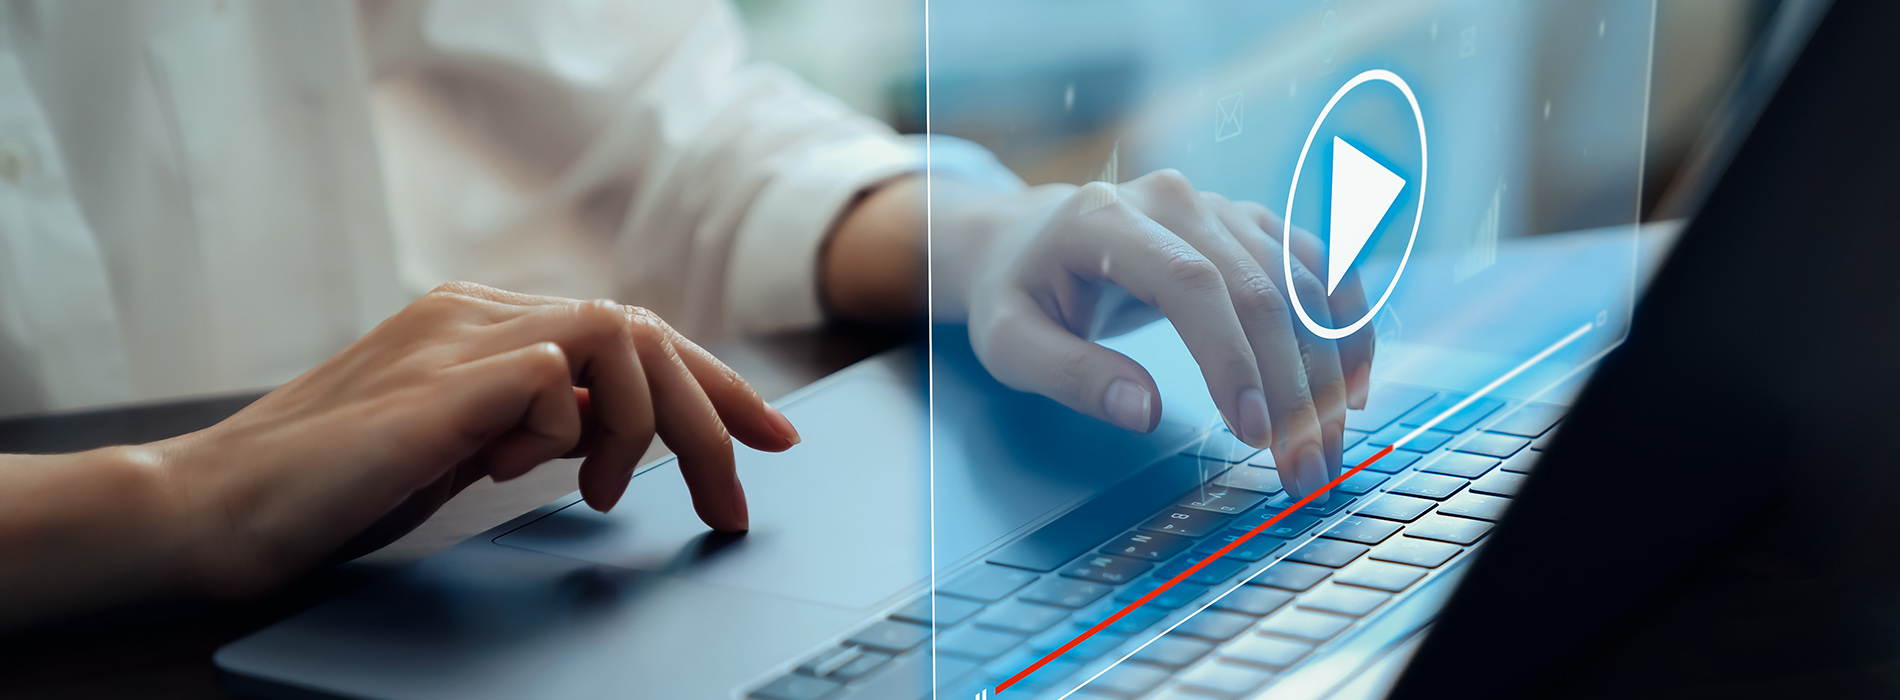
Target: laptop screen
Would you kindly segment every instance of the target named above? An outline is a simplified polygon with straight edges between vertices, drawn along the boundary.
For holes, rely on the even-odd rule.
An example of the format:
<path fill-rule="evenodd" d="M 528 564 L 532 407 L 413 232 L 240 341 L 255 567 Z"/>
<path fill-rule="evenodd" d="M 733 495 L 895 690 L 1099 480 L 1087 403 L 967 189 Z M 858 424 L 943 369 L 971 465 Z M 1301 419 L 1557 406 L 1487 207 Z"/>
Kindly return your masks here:
<path fill-rule="evenodd" d="M 1241 584 L 1312 572 L 1321 594 L 1390 610 L 1425 584 L 1384 591 L 1361 575 L 1411 571 L 1371 560 L 1406 518 L 1373 521 L 1360 539 L 1314 537 L 1359 515 L 1422 469 L 1470 470 L 1430 508 L 1546 433 L 1576 380 L 1625 337 L 1642 268 L 1672 227 L 1644 223 L 1656 14 L 1650 0 L 1535 3 L 1504 0 L 1338 0 L 1171 3 L 972 0 L 928 5 L 927 115 L 932 141 L 933 370 L 945 378 L 980 366 L 1002 384 L 991 391 L 1046 397 L 1012 402 L 969 396 L 939 380 L 933 400 L 933 590 L 953 608 L 988 603 L 972 632 L 947 631 L 937 650 L 939 676 L 973 679 L 943 697 L 1061 695 L 1144 668 L 1167 675 L 1224 673 L 1237 641 L 1208 632 L 1238 599 L 1304 591 Z M 975 175 L 965 140 L 984 147 L 1030 187 L 1026 206 L 974 225 L 962 206 L 1000 185 Z M 1288 442 L 1299 419 L 1280 405 L 1303 391 L 1315 397 L 1326 477 L 1290 485 Z M 1369 627 L 1377 616 L 1319 608 L 1319 617 L 1287 623 Z M 1302 644 L 1301 665 L 1325 655 L 1324 642 L 1246 628 L 1276 643 Z M 1264 533 L 1286 535 L 1250 558 L 1218 544 Z M 1235 664 L 1257 688 L 1300 665 Z M 1032 592 L 985 601 L 977 570 Z M 1179 452 L 1193 459 L 1175 481 L 1143 465 Z M 1248 371 L 1266 396 L 1266 421 L 1243 407 Z M 1120 384 L 1099 378 L 1128 368 L 1094 343 L 1135 361 L 1144 373 Z M 1128 539 L 1084 546 L 1098 563 L 1061 544 L 1107 534 Z M 1264 626 L 1308 608 L 1303 598 L 1256 622 Z M 1157 657 L 1172 648 L 1201 650 L 1179 665 Z M 1324 488 L 1339 490 L 1301 510 L 1298 498 Z M 1251 351 L 1249 369 L 1234 371 L 1235 346 Z M 1346 484 L 1354 467 L 1374 459 L 1381 466 Z M 1226 578 L 1204 573 L 1221 560 L 1237 566 Z M 1149 428 L 1151 434 L 1093 428 L 1082 424 Z M 1035 635 L 1022 646 L 990 633 Z M 1127 490 L 1164 493 L 1154 504 Z"/>

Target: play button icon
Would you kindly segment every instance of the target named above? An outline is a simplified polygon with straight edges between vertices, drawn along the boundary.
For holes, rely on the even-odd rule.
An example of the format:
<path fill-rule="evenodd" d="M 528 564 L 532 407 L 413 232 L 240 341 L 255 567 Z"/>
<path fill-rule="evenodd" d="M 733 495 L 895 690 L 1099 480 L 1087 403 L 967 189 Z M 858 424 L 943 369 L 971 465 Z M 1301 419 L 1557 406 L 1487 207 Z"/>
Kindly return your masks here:
<path fill-rule="evenodd" d="M 1343 138 L 1334 135 L 1331 139 L 1331 182 L 1326 191 L 1330 223 L 1326 232 L 1327 257 L 1326 294 L 1330 297 L 1368 245 L 1372 242 L 1400 195 L 1413 184 Z M 1388 286 L 1361 318 L 1332 328 L 1319 324 L 1303 305 L 1293 273 L 1293 256 L 1282 256 L 1285 275 L 1285 291 L 1297 317 L 1308 330 L 1323 338 L 1339 340 L 1365 327 L 1390 298 L 1407 264 L 1416 241 L 1426 200 L 1427 164 L 1426 132 L 1417 96 L 1402 78 L 1388 70 L 1376 69 L 1360 73 L 1340 87 L 1326 104 L 1310 130 L 1296 162 L 1284 212 L 1286 227 L 1295 227 L 1295 205 L 1304 166 L 1324 122 L 1341 100 L 1356 87 L 1376 83 L 1388 84 L 1402 94 L 1417 126 L 1419 164 L 1416 173 L 1416 190 L 1408 201 L 1416 202 L 1410 236 Z M 1326 299 L 1316 299 L 1311 302 L 1324 304 Z"/>
<path fill-rule="evenodd" d="M 1371 237 L 1406 184 L 1404 180 L 1342 139 L 1333 137 L 1332 178 L 1330 191 L 1331 224 L 1327 239 L 1329 247 L 1327 293 L 1331 294 Z"/>

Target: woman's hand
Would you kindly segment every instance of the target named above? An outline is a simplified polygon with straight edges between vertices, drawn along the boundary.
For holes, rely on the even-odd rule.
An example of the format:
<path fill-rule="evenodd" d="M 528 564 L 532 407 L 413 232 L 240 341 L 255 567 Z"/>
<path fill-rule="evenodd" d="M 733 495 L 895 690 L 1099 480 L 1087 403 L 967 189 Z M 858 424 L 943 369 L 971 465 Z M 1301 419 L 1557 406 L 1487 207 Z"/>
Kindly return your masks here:
<path fill-rule="evenodd" d="M 192 570 L 213 593 L 242 594 L 260 590 L 329 558 L 359 554 L 401 536 L 465 486 L 485 475 L 503 482 L 560 456 L 587 456 L 579 472 L 580 489 L 590 507 L 606 512 L 622 497 L 636 464 L 656 436 L 675 452 L 700 518 L 717 530 L 747 530 L 746 504 L 728 435 L 758 449 L 781 452 L 799 442 L 793 426 L 735 373 L 648 311 L 607 301 L 586 302 L 518 294 L 456 282 L 437 289 L 389 319 L 334 357 L 210 429 L 146 447 L 188 529 Z"/>
<path fill-rule="evenodd" d="M 1152 377 L 1133 360 L 1092 341 L 1132 329 L 1163 314 L 1172 321 L 1199 365 L 1215 403 L 1234 434 L 1252 446 L 1272 449 L 1283 482 L 1294 495 L 1311 494 L 1339 472 L 1345 409 L 1364 407 L 1375 340 L 1370 326 L 1337 342 L 1320 338 L 1300 325 L 1284 292 L 1285 239 L 1281 219 L 1259 205 L 1198 191 L 1176 171 L 1159 171 L 1122 185 L 1046 186 L 1011 194 L 959 191 L 953 183 L 938 183 L 939 218 L 931 250 L 937 283 L 934 312 L 939 320 L 967 320 L 978 359 L 1005 385 L 1047 396 L 1079 411 L 1143 433 L 1158 425 L 1160 398 Z M 1316 323 L 1358 318 L 1368 308 L 1356 274 L 1350 272 L 1330 296 L 1315 272 L 1323 272 L 1322 245 L 1312 234 L 1296 230 L 1291 240 L 1293 280 Z"/>

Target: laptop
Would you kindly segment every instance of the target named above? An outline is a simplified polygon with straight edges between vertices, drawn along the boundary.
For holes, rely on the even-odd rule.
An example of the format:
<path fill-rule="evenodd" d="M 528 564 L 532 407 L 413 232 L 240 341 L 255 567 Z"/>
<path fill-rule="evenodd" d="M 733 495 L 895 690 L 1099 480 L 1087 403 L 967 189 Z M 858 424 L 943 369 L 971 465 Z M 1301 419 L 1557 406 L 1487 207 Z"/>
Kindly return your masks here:
<path fill-rule="evenodd" d="M 220 650 L 216 660 L 231 688 L 260 697 L 469 698 L 1119 698 L 1378 697 L 1403 673 L 1398 693 L 1424 694 L 1474 677 L 1468 643 L 1511 652 L 1510 621 L 1480 612 L 1489 600 L 1511 601 L 1520 617 L 1568 606 L 1502 583 L 1555 570 L 1518 568 L 1511 557 L 1481 557 L 1532 512 L 1575 513 L 1604 495 L 1538 485 L 1600 477 L 1601 465 L 1552 457 L 1622 435 L 1565 415 L 1592 368 L 1622 343 L 1644 267 L 1663 247 L 1667 226 L 1624 221 L 1497 246 L 1488 271 L 1472 271 L 1473 248 L 1420 252 L 1409 267 L 1374 250 L 1361 267 L 1365 277 L 1443 293 L 1398 294 L 1380 313 L 1381 357 L 1367 409 L 1350 412 L 1340 478 L 1324 504 L 1293 502 L 1279 484 L 1269 456 L 1242 445 L 1223 429 L 1180 339 L 1164 321 L 1103 341 L 1151 369 L 1168 407 L 1155 433 L 1135 436 L 994 383 L 955 327 L 937 327 L 929 344 L 875 357 L 780 401 L 807 441 L 784 455 L 739 451 L 756 529 L 740 537 L 708 532 L 697 522 L 670 460 L 642 468 L 616 511 L 598 515 L 569 496 Z M 1668 291 L 1742 241 L 1703 232 L 1701 215 L 1653 285 Z M 1446 36 L 1448 61 L 1464 51 L 1461 28 L 1418 12 L 1370 19 L 1331 39 L 1346 47 L 1431 25 Z M 1649 47 L 1653 7 L 1613 2 L 1637 30 L 1562 17 L 1557 26 L 1623 44 L 1594 50 L 1625 59 L 1629 46 Z M 1483 690 L 1499 696 L 1534 687 L 1581 636 L 1508 672 Z M 1641 394 L 1644 386 L 1611 371 L 1576 399 L 1580 418 L 1596 396 Z M 1651 301 L 1638 329 L 1663 326 L 1698 312 Z M 1744 146 L 1722 183 L 1770 179 Z M 1619 609 L 1571 605 L 1600 619 L 1552 615 L 1600 633 Z M 1216 124 L 1231 145 L 1267 128 L 1229 121 Z M 1399 161 L 1410 152 L 1371 135 L 1361 146 Z M 1388 224 L 1439 200 L 1399 198 Z M 1420 70 L 1409 78 L 1426 89 L 1459 76 Z M 1505 216 L 1477 208 L 1475 231 L 1505 226 Z M 1792 139 L 1766 121 L 1746 143 Z M 1634 341 L 1616 355 L 1620 367 L 1655 349 Z M 1473 3 L 1414 3 L 1464 17 Z M 1612 187 L 1636 196 L 1640 169 Z M 1387 162 L 1410 183 L 1423 167 Z M 1604 139 L 1642 138 L 1641 122 Z M 1405 243 L 1388 231 L 1369 248 Z M 1837 3 L 1866 14 L 1875 3 Z"/>

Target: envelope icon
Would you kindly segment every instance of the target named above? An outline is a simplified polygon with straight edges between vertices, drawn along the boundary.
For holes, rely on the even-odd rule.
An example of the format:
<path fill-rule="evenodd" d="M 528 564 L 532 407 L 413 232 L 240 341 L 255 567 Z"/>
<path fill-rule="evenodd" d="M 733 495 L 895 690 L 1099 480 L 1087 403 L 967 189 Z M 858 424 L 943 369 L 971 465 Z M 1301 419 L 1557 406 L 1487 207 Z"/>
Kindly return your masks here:
<path fill-rule="evenodd" d="M 1242 92 L 1236 92 L 1229 95 L 1219 98 L 1216 105 L 1217 123 L 1214 141 L 1219 142 L 1238 135 L 1242 132 L 1241 116 L 1242 100 Z"/>

